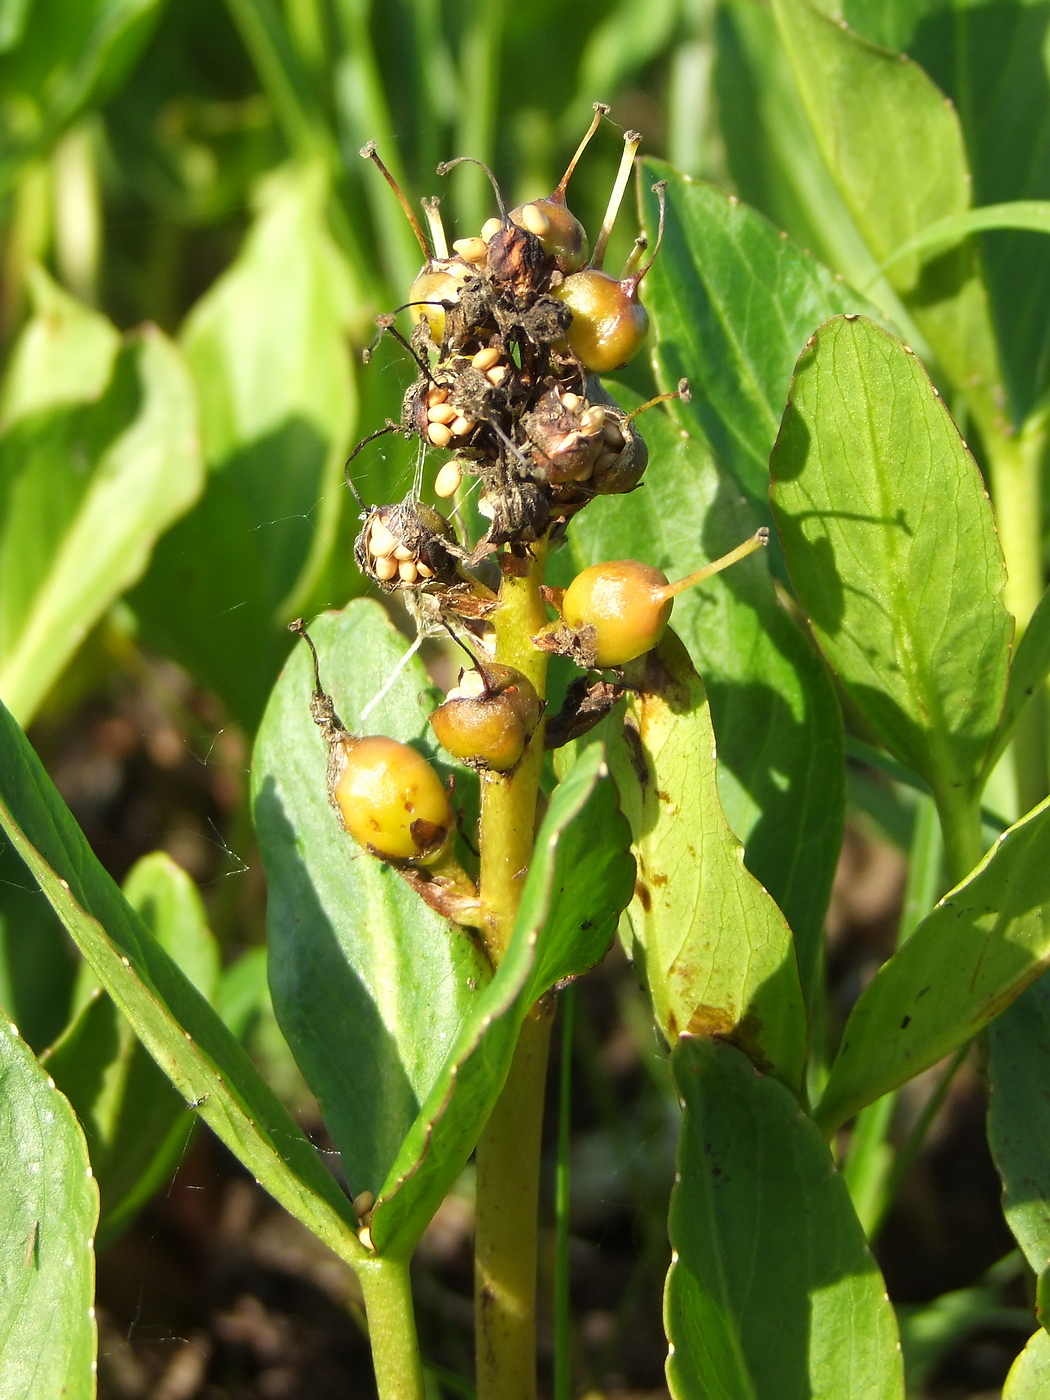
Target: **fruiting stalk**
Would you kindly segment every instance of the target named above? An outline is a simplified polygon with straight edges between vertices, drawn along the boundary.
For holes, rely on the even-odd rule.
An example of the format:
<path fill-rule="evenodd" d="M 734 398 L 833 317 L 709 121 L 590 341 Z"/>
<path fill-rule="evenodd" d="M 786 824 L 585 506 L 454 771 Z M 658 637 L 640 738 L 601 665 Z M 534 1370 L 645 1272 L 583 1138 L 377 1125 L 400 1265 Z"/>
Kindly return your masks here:
<path fill-rule="evenodd" d="M 588 130 L 579 145 L 557 187 L 549 198 L 552 202 L 564 203 L 567 185 L 580 159 L 604 116 L 608 115 L 610 109 L 607 104 L 595 102 L 593 106 L 595 114 Z"/>
<path fill-rule="evenodd" d="M 607 245 L 628 183 L 636 154 L 641 142 L 641 135 L 634 131 L 628 131 L 624 137 L 624 146 L 619 167 L 602 225 L 595 243 L 589 266 L 595 269 L 602 268 Z"/>
<path fill-rule="evenodd" d="M 673 598 L 707 578 L 720 572 L 758 550 L 768 543 L 769 533 L 768 528 L 762 527 L 751 537 L 717 560 L 705 565 L 681 579 L 654 590 L 654 596 L 661 601 Z"/>

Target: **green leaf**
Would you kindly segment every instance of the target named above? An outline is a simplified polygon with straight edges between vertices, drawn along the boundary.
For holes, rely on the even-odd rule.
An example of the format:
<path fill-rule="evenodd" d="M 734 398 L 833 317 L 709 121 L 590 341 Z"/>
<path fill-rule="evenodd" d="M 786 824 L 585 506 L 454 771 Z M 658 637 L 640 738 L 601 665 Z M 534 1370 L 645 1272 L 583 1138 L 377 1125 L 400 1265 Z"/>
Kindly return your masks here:
<path fill-rule="evenodd" d="M 634 864 L 627 852 L 630 834 L 618 807 L 615 786 L 608 777 L 601 746 L 590 746 L 553 794 L 538 836 L 510 946 L 492 982 L 474 1000 L 468 1017 L 388 1176 L 372 1218 L 372 1238 L 379 1250 L 408 1254 L 470 1155 L 509 1071 L 520 1028 L 531 1007 L 554 986 L 583 973 L 603 956 L 634 885 Z"/>
<path fill-rule="evenodd" d="M 182 344 L 197 386 L 209 480 L 202 502 L 164 541 L 133 601 L 150 642 L 174 657 L 223 697 L 241 723 L 254 730 L 289 644 L 283 625 L 300 611 L 333 545 L 343 496 L 342 469 L 356 408 L 345 328 L 351 309 L 346 264 L 326 228 L 326 183 L 317 167 L 277 171 L 261 188 L 257 215 L 238 259 L 192 311 L 182 334 Z"/>
<path fill-rule="evenodd" d="M 0 705 L 0 824 L 108 992 L 176 1088 L 276 1200 L 352 1265 L 362 1258 L 353 1211 L 305 1137 L 203 997 L 155 940 L 92 853 L 86 839 L 55 790 L 29 744 L 6 710 Z"/>
<path fill-rule="evenodd" d="M 667 179 L 667 220 L 663 247 L 646 279 L 646 304 L 653 320 L 655 365 L 662 388 L 672 390 L 683 376 L 690 381 L 692 400 L 672 410 L 683 423 L 698 428 L 755 504 L 764 511 L 768 487 L 768 461 L 796 359 L 815 327 L 838 312 L 878 312 L 753 210 L 708 185 L 688 179 L 661 162 L 649 160 L 643 166 L 647 186 L 657 179 Z M 655 200 L 646 196 L 647 223 L 653 236 Z"/>
<path fill-rule="evenodd" d="M 904 1386 L 896 1324 L 880 1272 L 869 1252 L 845 1186 L 815 1125 L 799 1111 L 796 1100 L 778 1082 L 761 1076 L 733 1047 L 714 1041 L 683 1037 L 672 1052 L 672 1070 L 683 1110 L 676 1182 L 671 1199 L 669 1231 L 673 1254 L 665 1292 L 665 1323 L 672 1350 L 665 1369 L 673 1400 L 903 1400 Z"/>
<path fill-rule="evenodd" d="M 972 793 L 1002 707 L 1012 626 L 1000 596 L 1006 576 L 990 505 L 978 470 L 918 359 L 890 335 L 863 318 L 838 318 L 821 327 L 799 360 L 771 464 L 774 519 L 801 605 L 829 662 L 884 744 L 904 764 L 924 777 L 938 799 Z"/>
<path fill-rule="evenodd" d="M 25 162 L 48 148 L 62 132 L 89 104 L 101 102 L 117 88 L 148 38 L 162 7 L 162 0 L 33 0 L 32 21 L 25 23 L 26 5 L 7 3 L 3 15 L 4 28 L 0 40 L 0 189 L 8 188 Z"/>
<path fill-rule="evenodd" d="M 93 1234 L 98 1213 L 98 1190 L 92 1176 L 84 1139 L 73 1112 L 11 1024 L 0 1027 L 0 1258 L 0 1393 L 23 1400 L 51 1400 L 60 1395 L 71 1400 L 88 1400 L 95 1395 L 95 1359 L 97 1336 L 93 1310 L 94 1272 Z"/>
<path fill-rule="evenodd" d="M 1045 1092 L 1050 1072 L 1050 979 L 1042 977 L 991 1023 L 988 1035 L 988 1074 L 989 1084 L 988 1139 L 1004 1188 L 1003 1207 L 1007 1222 L 1036 1275 L 1050 1264 L 1050 1107 Z"/>
<path fill-rule="evenodd" d="M 866 287 L 870 298 L 911 338 L 913 329 L 901 303 L 887 283 L 855 225 L 820 154 L 769 7 L 758 0 L 724 0 L 717 9 L 715 83 L 718 99 L 720 133 L 725 144 L 728 167 L 738 194 L 845 279 L 854 288 Z"/>
<path fill-rule="evenodd" d="M 1050 233 L 1050 201 L 1029 200 L 984 206 L 945 218 L 929 225 L 894 252 L 884 264 L 884 268 L 912 254 L 950 247 L 971 234 L 982 231 L 1011 229 Z"/>
<path fill-rule="evenodd" d="M 78 961 L 63 928 L 27 868 L 7 842 L 0 842 L 0 1009 L 19 1026 L 22 1035 L 35 1053 L 39 1053 L 59 1035 L 69 1018 Z"/>
<path fill-rule="evenodd" d="M 927 76 L 911 59 L 877 48 L 803 0 L 774 0 L 773 10 L 813 131 L 826 163 L 874 258 L 881 264 L 927 226 L 970 208 L 971 187 L 963 139 L 955 110 Z M 931 260 L 914 253 L 892 263 L 887 274 L 954 385 L 987 430 L 1003 427 L 998 357 L 985 294 L 973 245 L 965 242 Z"/>
<path fill-rule="evenodd" d="M 726 822 L 717 793 L 714 737 L 704 687 L 680 641 L 669 631 L 659 647 L 634 663 L 627 675 L 631 687 L 624 722 L 606 724 L 610 763 L 632 831 L 638 879 L 629 917 L 634 957 L 648 984 L 658 1025 L 673 1045 L 681 1035 L 714 1036 L 733 1043 L 798 1092 L 806 1055 L 806 1018 L 792 934 L 775 902 L 744 867 L 743 849 Z"/>
<path fill-rule="evenodd" d="M 253 770 L 254 811 L 269 887 L 270 981 L 277 1018 L 319 1103 L 355 1194 L 365 1189 L 394 1199 L 375 1208 L 372 1239 L 383 1250 L 406 1230 L 417 1235 L 469 1153 L 505 1073 L 527 997 L 514 1015 L 505 1014 L 530 976 L 557 982 L 600 958 L 632 883 L 614 870 L 627 843 L 626 828 L 612 809 L 591 822 L 573 863 L 581 901 L 558 905 L 544 926 L 543 944 L 504 961 L 497 984 L 476 940 L 429 909 L 391 867 L 363 853 L 343 829 L 326 796 L 326 745 L 310 715 L 312 672 L 307 649 L 295 650 L 277 684 L 259 734 Z M 347 727 L 360 728 L 358 715 L 404 660 L 405 643 L 377 603 L 362 600 L 310 624 L 324 683 Z M 369 716 L 367 728 L 415 744 L 432 756 L 437 748 L 425 719 L 435 700 L 419 662 L 412 662 Z M 547 819 L 554 840 L 587 801 L 597 776 L 584 773 L 553 802 Z M 594 923 L 582 945 L 583 966 L 566 965 L 570 931 L 559 922 L 564 907 L 568 918 Z M 545 911 L 553 852 L 531 866 Z M 494 1004 L 503 1012 L 499 1055 L 486 1038 Z M 529 919 L 531 882 L 523 895 L 522 918 Z M 594 802 L 614 802 L 609 791 Z"/>
<path fill-rule="evenodd" d="M 996 733 L 984 762 L 984 771 L 990 774 L 1010 739 L 1015 724 L 1028 701 L 1045 685 L 1050 671 L 1050 589 L 1040 600 L 1018 644 L 1010 666 L 1005 700 Z"/>
<path fill-rule="evenodd" d="M 827 670 L 810 644 L 776 600 L 765 551 L 677 597 L 672 620 L 708 690 L 718 752 L 718 794 L 730 827 L 745 848 L 745 865 L 776 900 L 794 933 L 804 988 L 810 989 L 817 970 L 825 914 L 841 842 L 844 779 L 840 711 Z M 570 529 L 571 560 L 577 570 L 603 560 L 634 558 L 656 565 L 675 579 L 720 556 L 753 533 L 760 521 L 699 441 L 679 431 L 666 413 L 657 409 L 639 421 L 651 453 L 642 489 L 627 496 L 598 497 L 573 519 Z M 617 399 L 630 410 L 637 399 L 616 387 Z"/>
<path fill-rule="evenodd" d="M 27 723 L 87 633 L 122 592 L 142 575 L 157 537 L 194 502 L 203 484 L 193 387 L 179 352 L 155 327 L 144 327 L 118 356 L 118 337 L 107 321 L 82 307 L 39 272 L 35 278 L 36 313 L 20 340 L 4 392 L 0 462 L 0 691 L 14 714 Z"/>
<path fill-rule="evenodd" d="M 884 964 L 854 1006 L 815 1117 L 829 1133 L 863 1106 L 913 1077 L 970 1039 L 1022 993 L 1050 963 L 1050 799 L 1008 830 L 971 876 L 945 897 L 918 927 L 905 945 Z"/>
<path fill-rule="evenodd" d="M 954 0 L 921 17 L 907 48 L 954 102 L 965 137 L 972 172 L 974 202 L 983 206 L 1050 199 L 1050 168 L 1046 159 L 1050 132 L 1046 55 L 1049 18 L 1045 5 L 1031 3 L 970 5 L 966 0 Z M 1015 422 L 1019 425 L 1044 394 L 1050 379 L 1050 243 L 1031 231 L 990 231 L 980 238 L 981 259 L 996 327 L 1001 360 Z"/>
<path fill-rule="evenodd" d="M 1041 1327 L 1030 1339 L 1024 1350 L 1013 1364 L 1004 1384 L 1001 1400 L 1039 1400 L 1047 1394 L 1050 1386 L 1050 1335 Z"/>
<path fill-rule="evenodd" d="M 97 1236 L 103 1246 L 124 1229 L 144 1202 L 172 1176 L 188 1142 L 195 1119 L 99 984 L 87 990 L 79 1014 L 44 1058 L 44 1063 L 72 1104 L 84 1129 L 103 1207 Z M 207 927 L 204 909 L 193 881 L 162 852 L 141 858 L 125 881 L 125 896 L 160 944 L 207 999 L 215 997 L 220 971 L 218 948 Z"/>

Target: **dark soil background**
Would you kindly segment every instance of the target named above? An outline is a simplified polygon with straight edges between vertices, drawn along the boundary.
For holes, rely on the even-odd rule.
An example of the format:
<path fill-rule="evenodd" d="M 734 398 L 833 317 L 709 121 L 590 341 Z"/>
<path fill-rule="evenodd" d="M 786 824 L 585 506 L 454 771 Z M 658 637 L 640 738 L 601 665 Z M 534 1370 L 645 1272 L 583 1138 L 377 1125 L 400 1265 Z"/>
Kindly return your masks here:
<path fill-rule="evenodd" d="M 110 1400 L 363 1400 L 375 1395 L 359 1295 L 352 1274 L 270 1200 L 208 1131 L 199 1129 L 172 1184 L 99 1259 L 100 1396 Z M 668 1256 L 664 1213 L 672 1175 L 676 1111 L 646 1007 L 623 954 L 617 948 L 578 987 L 573 1062 L 572 1289 L 577 1395 L 622 1400 L 665 1396 L 660 1300 Z M 101 858 L 118 879 L 144 852 L 163 847 L 199 880 L 228 957 L 263 939 L 265 890 L 246 815 L 247 745 L 209 699 L 168 663 L 146 666 L 134 685 L 125 678 L 58 720 L 41 719 L 32 737 Z M 984 1135 L 984 1099 L 977 1051 L 955 1080 L 876 1243 L 892 1300 L 912 1306 L 973 1285 L 1014 1247 L 999 1206 L 1000 1189 Z M 828 922 L 834 1016 L 841 1016 L 892 946 L 906 873 L 904 857 L 861 820 L 848 829 Z M 414 1265 L 422 1349 L 444 1396 L 471 1394 L 471 1185 L 468 1171 L 429 1227 Z M 947 1347 L 921 1393 L 931 1400 L 991 1400 L 1030 1330 L 1010 1310 L 1029 1305 L 1023 1271 L 1004 1266 L 998 1314 Z M 319 1147 L 328 1148 L 318 1113 L 271 1022 L 250 1047 Z M 903 1134 L 938 1081 L 936 1069 L 906 1089 L 898 1113 Z M 547 1184 L 552 1181 L 560 1039 L 556 1030 L 550 1080 Z M 550 1298 L 554 1211 L 547 1200 L 542 1293 Z M 542 1376 L 550 1376 L 551 1326 L 541 1318 Z"/>

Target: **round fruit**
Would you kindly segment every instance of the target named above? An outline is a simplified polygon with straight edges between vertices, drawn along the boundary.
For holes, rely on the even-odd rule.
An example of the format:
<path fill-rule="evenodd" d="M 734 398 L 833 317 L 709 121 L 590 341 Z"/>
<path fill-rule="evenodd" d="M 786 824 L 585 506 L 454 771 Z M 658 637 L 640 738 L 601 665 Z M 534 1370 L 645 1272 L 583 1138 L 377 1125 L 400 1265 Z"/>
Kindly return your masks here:
<path fill-rule="evenodd" d="M 449 692 L 445 702 L 431 714 L 430 721 L 438 740 L 452 757 L 472 767 L 506 773 L 517 765 L 544 709 L 532 683 L 518 669 L 496 664 L 490 664 L 467 671 L 461 676 L 459 686 Z"/>
<path fill-rule="evenodd" d="M 589 244 L 585 229 L 568 208 L 563 199 L 552 196 L 531 201 L 510 211 L 511 221 L 537 236 L 545 252 L 562 272 L 571 273 L 582 267 L 589 255 Z"/>
<path fill-rule="evenodd" d="M 451 260 L 431 262 L 423 269 L 412 283 L 408 296 L 409 312 L 415 325 L 426 318 L 435 344 L 441 344 L 445 333 L 446 312 L 443 303 L 454 304 L 459 300 L 465 278 L 470 275 L 471 270 L 464 261 Z"/>
<path fill-rule="evenodd" d="M 572 320 L 566 335 L 569 347 L 587 369 L 595 373 L 606 373 L 626 365 L 641 348 L 648 330 L 648 316 L 637 296 L 637 279 L 633 277 L 621 282 L 593 267 L 567 276 L 552 294 L 566 304 L 572 312 Z"/>
<path fill-rule="evenodd" d="M 661 570 L 637 561 L 626 560 L 597 564 L 582 571 L 565 591 L 562 604 L 563 622 L 576 632 L 592 627 L 595 664 L 600 667 L 620 666 L 657 646 L 667 625 L 673 605 L 673 597 L 668 594 L 668 579 Z"/>
<path fill-rule="evenodd" d="M 346 830 L 366 849 L 386 860 L 413 860 L 432 853 L 445 843 L 454 821 L 445 787 L 435 769 L 412 747 L 391 738 L 377 735 L 356 739 L 347 737 L 344 741 L 345 763 L 332 793 Z"/>

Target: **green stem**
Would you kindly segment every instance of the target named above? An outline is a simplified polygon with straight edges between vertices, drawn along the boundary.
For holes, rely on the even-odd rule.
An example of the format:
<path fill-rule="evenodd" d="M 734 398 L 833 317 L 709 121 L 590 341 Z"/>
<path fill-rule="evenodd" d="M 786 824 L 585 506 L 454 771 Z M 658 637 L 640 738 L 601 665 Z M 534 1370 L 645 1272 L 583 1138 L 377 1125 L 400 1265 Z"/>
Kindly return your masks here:
<path fill-rule="evenodd" d="M 476 1155 L 475 1298 L 478 1400 L 535 1400 L 538 1190 L 544 1093 L 551 1022 L 551 1012 L 535 1008 L 524 1022 L 508 1078 L 478 1144 Z M 480 893 L 486 916 L 485 938 L 494 962 L 499 962 L 513 931 L 524 878 L 533 852 L 543 750 L 542 721 L 517 769 L 511 775 L 487 774 L 482 791 Z M 514 571 L 521 561 L 509 557 L 494 621 L 497 661 L 522 670 L 543 696 L 547 657 L 531 641 L 547 619 L 540 590 L 546 552 L 541 544 L 519 573 Z"/>
<path fill-rule="evenodd" d="M 539 1167 L 546 1071 L 552 1015 L 537 1008 L 523 1024 L 511 1070 L 476 1149 L 475 1308 L 478 1400 L 536 1400 L 536 1295 L 537 1291 Z"/>
<path fill-rule="evenodd" d="M 575 990 L 571 985 L 561 994 L 562 1016 L 562 1030 L 559 1102 L 558 1154 L 555 1190 L 555 1218 L 556 1222 L 554 1300 L 555 1348 L 553 1400 L 572 1400 L 569 1274 L 570 1151 L 573 1037 L 575 1013 Z"/>
<path fill-rule="evenodd" d="M 407 1262 L 378 1258 L 356 1266 L 364 1295 L 370 1341 L 379 1400 L 424 1400 L 424 1382 L 415 1324 Z"/>
<path fill-rule="evenodd" d="M 1015 645 L 1026 628 L 1044 592 L 1041 526 L 1041 467 L 1047 443 L 1048 417 L 1046 410 L 1033 415 L 1015 437 L 988 436 L 986 443 L 998 529 L 1007 569 L 1007 581 L 1002 597 L 1016 621 Z M 1022 711 L 1013 733 L 1013 757 L 1019 812 L 1027 812 L 1048 793 L 1047 704 L 1045 687 Z"/>
<path fill-rule="evenodd" d="M 949 885 L 953 887 L 967 876 L 980 861 L 985 851 L 979 798 L 965 793 L 959 789 L 947 788 L 934 794 L 943 835 L 945 859 Z"/>

